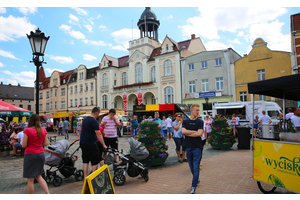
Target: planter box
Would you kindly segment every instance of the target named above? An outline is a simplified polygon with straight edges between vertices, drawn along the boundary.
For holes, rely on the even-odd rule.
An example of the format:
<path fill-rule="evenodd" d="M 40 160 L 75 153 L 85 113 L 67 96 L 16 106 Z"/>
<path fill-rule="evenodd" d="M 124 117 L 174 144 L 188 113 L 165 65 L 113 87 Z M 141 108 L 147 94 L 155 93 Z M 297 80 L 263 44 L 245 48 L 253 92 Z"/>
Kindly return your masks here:
<path fill-rule="evenodd" d="M 164 164 L 164 163 L 166 160 L 168 156 L 167 157 L 154 159 L 152 160 L 144 160 L 140 161 L 140 162 L 148 167 L 154 166 L 158 166 Z"/>
<path fill-rule="evenodd" d="M 287 132 L 285 133 L 281 133 L 279 134 L 280 140 L 281 141 L 296 142 L 300 143 L 300 133 L 295 133 Z"/>
<path fill-rule="evenodd" d="M 212 148 L 217 149 L 226 150 L 231 148 L 233 144 L 211 144 Z"/>

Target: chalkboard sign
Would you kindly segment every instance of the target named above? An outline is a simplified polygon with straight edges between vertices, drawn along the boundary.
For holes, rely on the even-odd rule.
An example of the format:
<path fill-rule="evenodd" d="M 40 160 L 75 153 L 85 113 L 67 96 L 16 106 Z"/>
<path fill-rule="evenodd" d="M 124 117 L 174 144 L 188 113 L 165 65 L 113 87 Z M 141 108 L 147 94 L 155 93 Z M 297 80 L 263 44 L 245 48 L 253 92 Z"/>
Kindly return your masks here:
<path fill-rule="evenodd" d="M 82 194 L 115 194 L 115 192 L 111 178 L 108 166 L 107 165 L 103 165 L 103 166 L 85 178 L 82 190 Z"/>

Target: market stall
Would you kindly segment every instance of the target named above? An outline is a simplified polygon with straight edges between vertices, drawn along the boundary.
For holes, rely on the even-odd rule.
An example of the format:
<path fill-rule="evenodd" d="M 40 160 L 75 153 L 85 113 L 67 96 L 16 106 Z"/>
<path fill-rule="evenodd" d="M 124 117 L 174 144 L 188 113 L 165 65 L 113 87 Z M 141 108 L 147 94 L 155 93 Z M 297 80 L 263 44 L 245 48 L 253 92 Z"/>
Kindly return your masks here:
<path fill-rule="evenodd" d="M 282 128 L 277 137 L 274 129 L 268 129 L 266 135 L 273 138 L 252 138 L 253 144 L 253 176 L 257 183 L 260 190 L 264 193 L 271 193 L 278 187 L 286 189 L 300 194 L 300 188 L 298 183 L 300 182 L 300 134 L 294 133 L 293 137 L 289 138 L 285 137 L 287 130 L 283 124 L 283 130 Z M 248 92 L 251 94 L 257 94 L 275 97 L 283 99 L 283 115 L 285 119 L 285 99 L 300 101 L 300 74 L 296 74 L 267 80 L 248 83 Z M 253 106 L 254 104 L 254 97 L 253 99 Z"/>
<path fill-rule="evenodd" d="M 22 119 L 24 123 L 25 122 L 27 117 L 28 119 L 33 112 L 30 111 L 25 109 L 11 104 L 3 101 L 0 101 L 0 115 L 1 119 L 3 117 L 8 118 L 12 118 L 13 121 L 17 123 Z M 8 120 L 7 118 L 6 120 Z"/>

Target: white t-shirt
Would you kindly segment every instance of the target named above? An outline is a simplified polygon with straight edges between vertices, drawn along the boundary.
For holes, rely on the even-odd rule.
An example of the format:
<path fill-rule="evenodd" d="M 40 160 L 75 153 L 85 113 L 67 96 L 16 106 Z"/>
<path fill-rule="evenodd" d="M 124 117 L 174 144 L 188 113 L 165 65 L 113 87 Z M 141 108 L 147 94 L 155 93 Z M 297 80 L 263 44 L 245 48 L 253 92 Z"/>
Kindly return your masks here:
<path fill-rule="evenodd" d="M 167 130 L 167 121 L 166 120 L 162 120 L 163 128 L 163 130 Z"/>
<path fill-rule="evenodd" d="M 294 114 L 295 113 L 287 113 L 286 116 L 286 120 L 290 119 Z"/>
<path fill-rule="evenodd" d="M 21 132 L 18 133 L 16 137 L 18 139 L 20 139 L 20 144 L 22 145 L 23 138 L 24 134 L 22 130 Z"/>
<path fill-rule="evenodd" d="M 291 121 L 295 130 L 297 131 L 296 127 L 300 127 L 300 118 L 297 116 L 293 115 L 291 118 Z"/>
<path fill-rule="evenodd" d="M 234 118 L 236 119 L 236 121 L 235 125 L 239 125 L 240 118 L 238 117 Z"/>
<path fill-rule="evenodd" d="M 172 124 L 172 119 L 168 117 L 166 120 L 167 122 L 167 128 L 169 127 L 173 127 L 172 126 L 171 122 Z"/>
<path fill-rule="evenodd" d="M 269 120 L 271 119 L 268 115 L 264 115 L 260 117 L 259 120 L 259 121 L 262 120 L 261 124 L 269 124 Z"/>

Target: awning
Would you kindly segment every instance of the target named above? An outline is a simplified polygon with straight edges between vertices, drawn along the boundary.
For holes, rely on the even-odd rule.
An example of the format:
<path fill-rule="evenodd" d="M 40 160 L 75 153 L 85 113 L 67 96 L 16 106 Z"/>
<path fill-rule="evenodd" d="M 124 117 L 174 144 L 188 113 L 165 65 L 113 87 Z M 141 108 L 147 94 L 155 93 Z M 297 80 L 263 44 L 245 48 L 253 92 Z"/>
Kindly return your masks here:
<path fill-rule="evenodd" d="M 3 101 L 0 101 L 0 116 L 30 116 L 33 112 L 30 111 L 25 109 L 11 104 Z"/>
<path fill-rule="evenodd" d="M 231 105 L 218 107 L 216 104 L 215 108 L 220 109 L 231 109 L 242 108 L 246 106 L 244 105 Z"/>
<path fill-rule="evenodd" d="M 284 99 L 283 98 L 291 100 L 300 101 L 300 74 L 293 74 L 295 75 L 284 76 L 277 78 L 270 79 L 256 82 L 248 83 L 248 93 L 253 94 L 257 94 L 275 97 Z"/>

